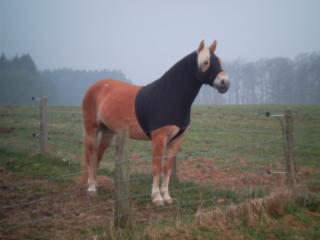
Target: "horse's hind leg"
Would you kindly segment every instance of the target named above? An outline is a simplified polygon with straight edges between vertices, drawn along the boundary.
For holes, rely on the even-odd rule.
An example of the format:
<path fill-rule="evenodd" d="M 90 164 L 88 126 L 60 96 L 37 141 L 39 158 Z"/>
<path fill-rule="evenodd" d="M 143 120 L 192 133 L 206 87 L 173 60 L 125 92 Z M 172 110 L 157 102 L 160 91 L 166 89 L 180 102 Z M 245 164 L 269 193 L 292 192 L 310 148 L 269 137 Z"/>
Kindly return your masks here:
<path fill-rule="evenodd" d="M 102 158 L 103 154 L 110 144 L 114 134 L 114 132 L 103 126 L 98 127 L 100 128 L 94 128 L 90 131 L 86 131 L 84 138 L 84 152 L 83 167 L 82 165 L 83 170 L 81 184 L 83 188 L 88 185 L 88 192 L 92 193 L 96 193 L 97 182 L 96 178 L 97 174 L 97 169 Z"/>
<path fill-rule="evenodd" d="M 103 126 L 99 129 L 98 140 L 97 157 L 98 165 L 98 167 L 105 151 L 109 146 L 111 142 L 114 135 L 114 132 L 108 128 L 104 126 Z"/>
<path fill-rule="evenodd" d="M 90 131 L 86 130 L 84 138 L 84 155 L 83 164 L 82 169 L 83 167 L 82 181 L 82 185 L 86 184 L 87 181 L 88 185 L 88 192 L 96 193 L 96 188 L 97 182 L 96 182 L 97 160 L 97 133 L 98 129 L 95 127 L 91 129 L 90 130 Z"/>
<path fill-rule="evenodd" d="M 89 166 L 90 156 L 86 146 L 86 137 L 84 137 L 83 142 L 84 153 L 83 154 L 82 170 L 81 183 L 80 181 L 81 189 L 83 190 L 87 187 L 88 177 Z"/>
<path fill-rule="evenodd" d="M 163 172 L 163 178 L 161 188 L 161 194 L 165 203 L 167 204 L 171 204 L 173 202 L 169 194 L 169 186 L 170 178 L 172 170 L 174 158 L 175 158 L 178 151 L 179 151 L 183 141 L 182 137 L 179 137 L 169 144 L 167 148 L 167 159 L 165 165 L 164 163 Z"/>

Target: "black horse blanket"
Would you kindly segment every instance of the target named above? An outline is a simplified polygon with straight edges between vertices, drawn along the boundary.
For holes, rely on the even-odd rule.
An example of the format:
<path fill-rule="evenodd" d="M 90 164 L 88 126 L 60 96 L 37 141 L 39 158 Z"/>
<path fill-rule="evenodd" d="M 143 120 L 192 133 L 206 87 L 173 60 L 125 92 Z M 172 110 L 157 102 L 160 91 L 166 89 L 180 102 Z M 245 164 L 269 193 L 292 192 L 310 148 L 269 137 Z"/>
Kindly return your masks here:
<path fill-rule="evenodd" d="M 135 109 L 138 122 L 145 133 L 150 139 L 151 131 L 167 125 L 174 125 L 179 126 L 180 130 L 176 137 L 184 132 L 190 122 L 191 106 L 201 87 L 202 82 L 198 80 L 197 75 L 198 70 L 197 65 L 197 53 L 193 52 L 178 62 L 171 68 L 159 79 L 143 87 L 138 91 L 135 102 Z"/>

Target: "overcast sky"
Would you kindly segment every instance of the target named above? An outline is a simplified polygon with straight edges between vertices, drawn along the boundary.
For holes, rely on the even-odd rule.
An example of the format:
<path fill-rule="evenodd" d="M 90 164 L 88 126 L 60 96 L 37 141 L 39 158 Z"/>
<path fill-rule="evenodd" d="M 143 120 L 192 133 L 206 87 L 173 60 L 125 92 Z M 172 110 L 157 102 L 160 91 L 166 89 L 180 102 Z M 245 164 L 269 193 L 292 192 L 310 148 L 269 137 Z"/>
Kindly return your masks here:
<path fill-rule="evenodd" d="M 208 45 L 216 38 L 218 42 L 217 55 L 224 60 L 232 60 L 240 57 L 247 60 L 254 60 L 280 56 L 292 58 L 301 53 L 320 50 L 320 1 L 316 0 L 209 0 L 205 1 L 171 0 L 152 1 L 90 0 L 0 0 L 0 51 L 11 57 L 17 54 L 30 53 L 39 69 L 54 69 L 64 67 L 93 70 L 106 68 L 111 69 L 121 69 L 134 83 L 145 84 L 158 78 L 173 64 L 181 58 L 196 49 L 203 38 Z"/>

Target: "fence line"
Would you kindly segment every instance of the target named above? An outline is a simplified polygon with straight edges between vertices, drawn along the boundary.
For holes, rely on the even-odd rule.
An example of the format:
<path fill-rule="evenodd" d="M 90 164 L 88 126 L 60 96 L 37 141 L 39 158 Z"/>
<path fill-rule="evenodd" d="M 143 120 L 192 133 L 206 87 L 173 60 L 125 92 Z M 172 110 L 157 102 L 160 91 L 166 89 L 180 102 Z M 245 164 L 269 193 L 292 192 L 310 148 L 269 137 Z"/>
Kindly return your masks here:
<path fill-rule="evenodd" d="M 151 160 L 151 157 L 145 157 L 139 156 L 139 160 L 132 157 L 128 157 L 126 152 L 127 151 L 127 134 L 120 133 L 115 136 L 119 139 L 111 146 L 116 149 L 114 167 L 115 165 L 115 181 L 114 206 L 115 204 L 113 219 L 114 217 L 114 225 L 125 229 L 130 213 L 131 201 L 138 201 L 147 197 L 150 197 L 151 193 L 142 193 L 130 194 L 128 184 L 137 181 L 146 179 L 150 180 L 152 176 L 137 176 L 131 175 L 129 181 L 129 164 L 135 164 L 139 161 Z M 239 144 L 235 146 L 226 146 L 220 151 L 216 149 L 212 153 L 208 154 L 208 150 L 199 150 L 195 154 L 206 154 L 212 156 L 212 154 L 224 154 L 226 157 L 226 151 L 235 151 L 242 148 L 255 148 L 264 145 L 276 143 L 283 139 L 283 135 L 272 133 L 268 131 L 231 130 L 215 129 L 206 130 L 197 128 L 189 128 L 189 136 L 191 131 L 211 131 L 217 133 L 232 133 L 255 134 L 267 134 L 268 139 L 272 134 L 272 139 L 268 141 L 264 141 L 252 143 Z M 287 166 L 286 175 L 295 177 L 296 166 L 293 157 L 295 155 L 290 155 L 294 149 L 293 142 L 293 127 L 290 122 L 292 119 L 292 115 L 290 120 L 286 121 L 283 127 L 287 138 L 284 139 L 290 143 L 285 144 L 285 158 L 287 161 Z M 2 205 L 0 209 L 9 210 L 13 208 L 21 208 L 36 204 L 46 204 L 51 203 L 52 196 L 45 196 L 40 198 L 13 204 Z M 173 205 L 164 207 L 164 210 L 196 206 L 200 207 L 208 203 L 214 203 L 215 198 L 212 198 L 214 192 L 213 189 L 210 199 L 201 200 L 195 202 L 182 204 L 178 202 Z M 228 167 L 222 167 L 216 168 L 213 161 L 211 167 L 205 166 L 187 170 L 182 170 L 179 168 L 178 176 L 180 174 L 197 173 L 209 170 L 213 173 L 217 171 L 228 170 Z M 65 215 L 74 212 L 75 208 L 71 210 L 61 213 L 36 219 L 34 221 L 22 224 L 10 225 L 17 228 L 34 224 L 61 217 L 65 217 Z M 185 185 L 169 189 L 171 192 L 176 193 L 183 191 L 201 190 L 198 185 L 190 186 Z M 40 180 L 53 180 L 64 179 L 82 173 L 80 171 L 70 173 L 46 178 Z M 20 183 L 6 183 L 0 186 L 0 187 L 13 186 L 23 186 L 31 183 L 35 183 L 39 180 L 31 180 Z M 61 201 L 67 197 L 73 196 L 80 190 L 76 190 L 59 195 Z M 82 209 L 91 211 L 105 204 L 102 202 Z M 72 138 L 67 139 L 61 139 L 61 143 L 66 142 L 70 143 L 71 139 L 78 143 L 80 139 Z M 177 157 L 189 156 L 190 152 L 177 154 Z M 294 186 L 296 179 L 287 181 Z M 32 163 L 27 163 L 19 166 L 19 168 L 25 167 Z M 204 143 L 201 141 L 192 141 L 193 144 Z M 264 155 L 262 159 L 268 159 Z M 285 127 L 289 125 L 289 129 Z M 139 173 L 140 169 L 136 172 Z M 150 169 L 150 165 L 147 169 Z"/>
<path fill-rule="evenodd" d="M 292 179 L 295 175 L 294 169 L 294 165 L 292 157 L 293 153 L 292 154 L 293 149 L 292 144 L 293 140 L 292 130 L 293 132 L 292 121 L 292 115 L 290 111 L 286 111 L 285 114 L 285 118 L 286 122 L 284 123 L 282 119 L 280 119 L 282 129 L 285 134 L 286 138 L 286 146 L 290 146 L 286 148 L 285 149 L 286 153 L 287 169 L 286 174 L 291 187 L 293 187 L 295 183 Z M 115 185 L 122 189 L 128 189 L 129 187 L 129 183 L 126 179 L 125 181 L 122 179 L 116 178 L 115 181 L 116 181 Z M 121 157 L 122 161 L 118 162 L 115 163 L 118 168 L 118 165 L 120 170 L 123 166 L 126 173 L 128 171 L 127 167 L 128 167 L 127 163 L 129 159 Z M 129 196 L 128 197 L 127 192 L 124 197 L 120 199 L 118 195 L 116 199 L 115 198 L 116 204 L 119 200 L 119 202 L 123 201 L 127 202 L 127 200 L 133 197 L 134 199 L 134 196 Z M 118 213 L 125 216 L 131 215 L 126 211 L 128 210 L 124 210 L 118 209 Z M 121 226 L 125 228 L 125 224 Z M 287 153 L 288 150 L 291 153 Z M 143 197 L 140 194 L 139 197 Z"/>
<path fill-rule="evenodd" d="M 255 134 L 272 135 L 274 138 L 279 137 L 279 139 L 282 135 L 281 134 L 275 135 L 275 133 L 267 130 L 265 131 L 249 131 L 243 130 L 245 131 L 236 130 L 238 131 L 230 130 L 225 130 L 205 129 L 207 130 L 201 129 L 197 129 L 191 128 L 187 130 L 186 135 L 187 136 L 192 134 L 192 132 L 206 132 L 208 133 L 213 132 L 217 134 L 224 133 L 233 133 L 231 134 L 237 133 L 241 133 L 246 134 L 251 133 L 257 135 Z M 53 145 L 59 146 L 63 144 L 64 143 L 68 143 L 69 145 L 71 141 L 72 142 L 76 143 L 76 145 L 82 145 L 82 138 L 80 137 L 75 137 L 71 139 L 69 136 L 69 138 L 55 137 L 55 138 L 59 139 L 59 143 L 55 143 L 54 141 L 51 141 L 52 137 L 53 136 L 49 137 L 49 143 Z M 194 143 L 203 143 L 206 139 L 205 137 L 202 141 L 198 140 L 193 140 Z M 112 144 L 108 147 L 116 147 L 114 146 L 116 145 Z"/>
<path fill-rule="evenodd" d="M 181 175 L 191 173 L 202 173 L 208 170 L 210 170 L 212 173 L 228 169 L 228 167 L 222 168 L 210 167 L 204 166 L 206 167 L 198 167 L 194 169 L 186 170 L 182 171 L 184 170 L 179 171 L 179 175 Z M 47 196 L 37 199 L 35 199 L 28 201 L 23 202 L 18 204 L 4 205 L 0 207 L 4 209 L 18 207 L 25 206 L 38 203 L 47 199 L 49 199 L 53 196 Z M 131 175 L 130 180 L 119 180 L 117 181 L 121 183 L 124 182 L 131 182 L 143 180 L 150 180 L 152 176 L 135 176 Z M 42 180 L 31 180 L 27 182 L 17 183 L 19 184 L 8 183 L 0 185 L 0 189 L 2 187 L 13 186 L 13 187 L 30 184 L 31 183 L 36 183 L 40 181 L 47 180 L 49 179 L 44 179 Z M 68 192 L 63 194 L 62 197 L 70 195 L 72 195 L 79 192 L 80 191 L 79 189 L 72 192 Z M 175 189 L 170 189 L 173 191 L 180 190 L 177 188 L 173 188 Z M 140 195 L 134 195 L 131 197 L 139 197 Z M 148 196 L 151 194 L 147 193 L 149 194 L 142 195 L 140 196 Z M 269 175 L 271 174 L 266 174 L 265 170 L 263 175 Z M 71 175 L 76 175 L 81 172 L 78 172 Z M 191 189 L 193 188 L 189 188 L 187 189 Z M 54 178 L 57 179 L 59 178 Z M 196 188 L 198 187 L 193 187 Z"/>
<path fill-rule="evenodd" d="M 57 176 L 49 177 L 44 176 L 44 178 L 40 180 L 48 180 L 48 181 L 55 180 L 60 180 L 64 178 L 67 178 L 71 176 L 76 176 L 80 174 L 81 174 L 82 170 L 78 171 L 61 175 Z M 240 148 L 247 147 L 254 147 L 259 146 L 262 144 L 268 144 L 277 142 L 275 141 L 266 141 L 261 143 L 253 144 L 245 144 L 239 145 L 232 147 L 227 147 L 223 149 L 226 150 L 236 150 Z M 38 182 L 39 180 L 39 179 L 35 180 L 30 180 L 21 182 L 0 184 L 0 187 L 7 186 L 12 186 L 23 185 L 28 184 L 34 182 Z M 132 158 L 132 157 L 125 161 L 125 162 L 129 162 L 130 165 L 134 165 L 140 161 L 150 161 L 152 157 L 140 157 L 139 155 L 139 159 Z M 189 157 L 189 156 L 188 152 L 186 152 L 175 155 L 179 158 L 185 157 Z M 15 170 L 34 164 L 34 162 L 29 162 L 31 163 L 26 163 L 15 168 Z M 208 153 L 208 151 L 204 150 L 200 151 L 199 149 L 196 153 L 198 154 L 203 153 Z M 222 154 L 226 151 L 221 151 L 216 150 L 214 151 L 220 154 Z M 119 164 L 123 164 L 123 162 L 122 161 L 118 161 L 114 163 L 115 165 Z M 225 168 L 219 167 L 219 170 L 223 170 Z M 146 166 L 146 170 L 150 168 L 150 166 Z M 263 159 L 268 159 L 268 158 L 264 156 Z M 183 160 L 186 161 L 188 160 Z"/>
<path fill-rule="evenodd" d="M 0 208 L 1 209 L 6 209 L 26 206 L 38 203 L 48 199 L 52 199 L 52 196 L 45 196 L 40 198 L 18 203 L 17 204 L 3 205 Z M 190 173 L 202 173 L 206 170 L 212 170 L 212 168 L 206 167 L 201 167 L 203 168 L 190 169 L 192 170 L 179 171 L 179 175 Z M 152 176 L 146 176 L 132 177 L 131 175 L 130 180 L 121 180 L 117 181 L 120 183 L 124 183 L 137 181 L 144 180 L 150 180 Z M 196 186 L 191 186 L 193 187 L 172 188 L 170 188 L 170 191 L 175 192 L 175 191 L 186 190 L 198 189 L 200 187 Z M 130 195 L 130 197 L 121 198 L 121 197 L 118 199 L 128 199 L 133 198 L 150 196 L 150 193 L 145 193 L 147 194 L 142 194 Z M 65 194 L 60 195 L 61 197 L 70 196 L 71 196 L 82 191 L 78 189 L 71 192 L 63 193 Z M 271 175 L 265 172 L 264 173 L 263 175 L 267 176 Z M 213 173 L 214 172 L 218 171 L 215 169 L 213 169 Z M 221 171 L 221 167 L 217 170 Z M 40 180 L 35 180 L 38 181 Z M 54 192 L 53 195 L 55 194 Z"/>
<path fill-rule="evenodd" d="M 34 220 L 22 223 L 14 224 L 2 224 L 2 226 L 1 227 L 6 229 L 6 231 L 12 231 L 19 228 L 24 227 L 34 226 L 38 228 L 45 224 L 49 221 L 60 219 L 68 218 L 71 215 L 76 214 L 78 213 L 77 209 L 70 209 L 72 210 L 62 212 L 62 213 L 53 214 L 52 216 L 47 216 L 38 218 Z M 161 208 L 164 210 L 177 209 L 198 206 L 197 210 L 201 208 L 201 204 L 200 206 L 199 203 L 189 203 L 187 204 L 174 205 L 164 206 Z M 101 202 L 103 203 L 92 204 L 94 205 L 82 208 L 85 212 L 88 212 L 93 211 L 99 208 L 100 207 L 105 205 L 105 203 Z M 169 218 L 174 219 L 178 216 L 188 216 L 195 217 L 194 215 L 190 215 L 190 213 L 185 213 L 185 214 L 176 212 L 178 213 L 174 216 L 169 217 Z M 152 218 L 147 220 L 149 221 L 143 221 L 148 224 L 157 222 L 162 219 L 160 216 L 159 218 L 152 219 Z M 214 201 L 210 200 L 203 200 L 205 201 L 201 201 L 202 205 L 205 203 L 210 203 Z M 118 214 L 117 217 L 120 218 L 125 216 L 126 215 Z M 110 218 L 114 218 L 114 216 L 110 215 Z M 195 211 L 194 209 L 193 212 Z"/>

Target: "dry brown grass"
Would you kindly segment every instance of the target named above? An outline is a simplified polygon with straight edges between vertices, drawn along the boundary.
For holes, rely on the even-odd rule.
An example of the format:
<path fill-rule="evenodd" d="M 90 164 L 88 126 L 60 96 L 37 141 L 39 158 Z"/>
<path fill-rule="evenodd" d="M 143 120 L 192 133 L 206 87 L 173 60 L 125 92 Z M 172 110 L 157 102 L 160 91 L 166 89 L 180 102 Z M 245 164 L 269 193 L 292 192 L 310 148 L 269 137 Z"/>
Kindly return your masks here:
<path fill-rule="evenodd" d="M 184 223 L 181 220 L 177 219 L 175 223 L 170 226 L 162 227 L 151 225 L 146 229 L 147 238 L 156 240 L 165 238 L 172 239 L 203 239 L 202 232 L 211 232 L 216 237 L 213 239 L 236 240 L 242 240 L 247 239 L 237 231 L 237 227 L 243 224 L 248 227 L 254 227 L 274 225 L 277 217 L 286 215 L 286 209 L 290 201 L 293 201 L 298 198 L 298 191 L 293 191 L 285 188 L 281 188 L 273 192 L 267 197 L 249 200 L 237 205 L 233 204 L 225 207 L 217 207 L 211 210 L 205 209 L 199 209 L 194 217 L 192 223 Z"/>
<path fill-rule="evenodd" d="M 276 190 L 266 197 L 262 198 L 253 199 L 237 205 L 232 204 L 224 209 L 219 208 L 215 208 L 209 211 L 207 210 L 199 210 L 196 215 L 196 221 L 200 226 L 205 225 L 222 224 L 227 225 L 230 223 L 237 223 L 243 222 L 249 226 L 255 226 L 261 223 L 266 223 L 270 222 L 273 216 L 280 216 L 284 214 L 285 208 L 294 195 L 293 191 L 284 188 Z"/>

